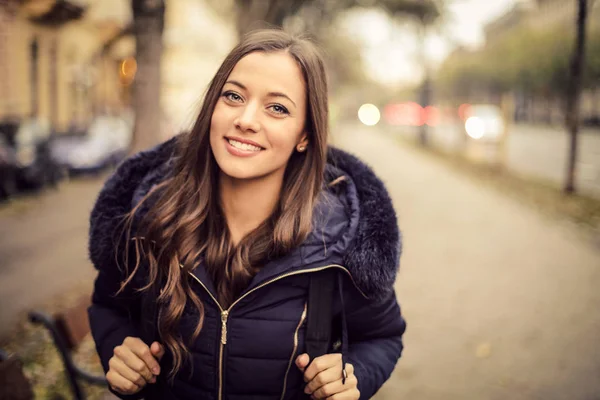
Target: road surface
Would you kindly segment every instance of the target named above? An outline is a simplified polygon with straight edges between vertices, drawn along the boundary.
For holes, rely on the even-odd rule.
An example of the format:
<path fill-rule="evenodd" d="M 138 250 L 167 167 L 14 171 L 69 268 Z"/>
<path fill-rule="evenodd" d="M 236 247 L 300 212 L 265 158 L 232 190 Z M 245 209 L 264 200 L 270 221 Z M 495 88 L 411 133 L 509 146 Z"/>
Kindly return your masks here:
<path fill-rule="evenodd" d="M 564 184 L 567 167 L 567 160 L 570 139 L 563 127 L 557 126 L 538 126 L 518 124 L 509 127 L 506 156 L 504 162 L 509 169 L 521 175 L 541 179 L 552 183 L 560 187 Z M 600 199 L 600 129 L 581 129 L 579 137 L 576 185 L 582 192 Z M 471 141 L 467 148 L 463 147 L 462 133 L 459 126 L 455 124 L 445 124 L 435 128 L 430 128 L 430 138 L 433 145 L 450 152 L 461 151 L 469 157 L 473 159 L 495 162 L 501 157 L 494 146 L 484 145 Z M 400 127 L 391 127 L 389 131 L 402 135 L 416 136 L 416 130 Z"/>

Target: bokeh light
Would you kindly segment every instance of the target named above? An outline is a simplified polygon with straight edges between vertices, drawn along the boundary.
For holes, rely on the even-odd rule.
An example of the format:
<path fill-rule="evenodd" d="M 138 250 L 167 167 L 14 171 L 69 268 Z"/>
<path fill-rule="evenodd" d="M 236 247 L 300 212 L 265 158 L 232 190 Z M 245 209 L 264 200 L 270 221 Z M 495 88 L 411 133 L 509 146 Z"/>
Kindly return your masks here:
<path fill-rule="evenodd" d="M 476 139 L 481 139 L 484 134 L 485 126 L 484 122 L 481 118 L 477 117 L 469 117 L 465 123 L 465 129 L 467 133 L 471 138 Z"/>
<path fill-rule="evenodd" d="M 372 126 L 376 125 L 379 121 L 381 116 L 379 109 L 375 105 L 371 104 L 363 104 L 359 109 L 358 114 L 358 118 L 363 124 L 368 126 Z"/>

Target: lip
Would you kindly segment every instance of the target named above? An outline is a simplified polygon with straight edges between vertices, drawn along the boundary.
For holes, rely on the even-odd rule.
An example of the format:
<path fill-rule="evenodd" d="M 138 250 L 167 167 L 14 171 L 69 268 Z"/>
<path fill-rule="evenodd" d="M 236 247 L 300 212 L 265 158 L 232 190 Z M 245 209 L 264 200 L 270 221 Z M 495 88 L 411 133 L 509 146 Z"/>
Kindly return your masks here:
<path fill-rule="evenodd" d="M 257 143 L 253 141 L 247 139 L 243 139 L 238 137 L 230 136 L 226 136 L 225 139 L 228 140 L 234 140 L 243 143 L 251 145 L 264 149 L 264 147 Z"/>
<path fill-rule="evenodd" d="M 230 144 L 228 139 L 237 140 L 239 139 L 233 138 L 234 137 L 228 138 L 224 137 L 224 141 L 226 149 L 231 155 L 239 157 L 252 157 L 257 155 L 261 153 L 261 151 L 252 151 L 242 150 L 235 147 Z M 246 143 L 254 145 L 258 147 L 261 147 L 253 143 L 248 143 L 248 141 L 245 141 L 242 143 Z"/>

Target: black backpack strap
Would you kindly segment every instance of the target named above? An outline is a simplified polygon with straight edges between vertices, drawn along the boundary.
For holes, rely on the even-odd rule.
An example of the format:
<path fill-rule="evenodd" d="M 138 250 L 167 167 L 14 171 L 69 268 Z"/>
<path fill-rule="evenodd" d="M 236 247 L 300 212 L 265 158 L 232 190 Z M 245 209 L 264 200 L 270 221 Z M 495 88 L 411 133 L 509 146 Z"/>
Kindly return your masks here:
<path fill-rule="evenodd" d="M 157 341 L 159 337 L 158 330 L 158 308 L 157 299 L 158 301 L 160 282 L 156 282 L 141 294 L 141 311 L 140 315 L 141 323 L 141 339 L 149 346 L 155 341 Z"/>
<path fill-rule="evenodd" d="M 335 271 L 332 269 L 327 269 L 311 274 L 307 307 L 307 327 L 305 339 L 306 352 L 310 357 L 311 362 L 315 358 L 328 353 L 330 347 L 332 335 L 332 322 L 333 314 L 332 307 L 335 284 Z"/>

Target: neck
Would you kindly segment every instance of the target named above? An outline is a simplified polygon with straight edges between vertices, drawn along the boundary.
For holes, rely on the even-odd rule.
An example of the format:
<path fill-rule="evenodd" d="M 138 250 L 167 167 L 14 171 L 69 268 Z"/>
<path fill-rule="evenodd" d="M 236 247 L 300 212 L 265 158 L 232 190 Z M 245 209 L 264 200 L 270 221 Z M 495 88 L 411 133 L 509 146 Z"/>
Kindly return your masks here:
<path fill-rule="evenodd" d="M 233 243 L 236 245 L 248 234 L 255 229 L 271 215 L 275 209 L 279 200 L 281 189 L 283 182 L 283 176 L 272 175 L 257 179 L 241 180 L 232 178 L 221 173 L 220 177 L 219 186 L 221 206 L 226 219 Z"/>

